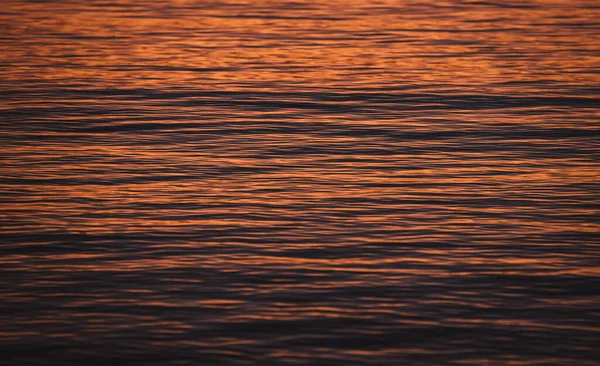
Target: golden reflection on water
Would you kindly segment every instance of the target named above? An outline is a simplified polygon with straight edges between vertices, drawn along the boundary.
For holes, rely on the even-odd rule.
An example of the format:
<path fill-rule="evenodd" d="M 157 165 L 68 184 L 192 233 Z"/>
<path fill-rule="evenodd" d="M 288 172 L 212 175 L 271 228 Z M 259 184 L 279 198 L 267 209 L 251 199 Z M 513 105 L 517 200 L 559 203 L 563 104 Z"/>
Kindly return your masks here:
<path fill-rule="evenodd" d="M 58 364 L 104 360 L 109 363 L 174 364 L 329 364 L 360 365 L 407 364 L 552 364 L 593 365 L 600 328 L 596 315 L 599 265 L 598 157 L 599 11 L 595 1 L 510 1 L 502 3 L 471 1 L 174 1 L 48 2 L 6 0 L 0 13 L 0 160 L 1 291 L 0 349 L 12 364 Z"/>
<path fill-rule="evenodd" d="M 3 54 L 4 61 L 22 67 L 6 75 L 22 82 L 24 74 L 52 81 L 98 81 L 102 84 L 123 87 L 181 87 L 190 83 L 203 83 L 201 87 L 234 90 L 249 84 L 254 91 L 262 83 L 292 84 L 296 90 L 310 87 L 323 88 L 347 85 L 347 75 L 352 74 L 353 85 L 375 86 L 441 82 L 463 90 L 509 81 L 537 82 L 551 80 L 570 84 L 585 81 L 589 86 L 600 81 L 593 69 L 597 67 L 598 36 L 594 32 L 594 13 L 580 1 L 576 7 L 570 2 L 524 4 L 523 8 L 499 7 L 463 2 L 433 2 L 429 4 L 391 1 L 374 6 L 371 1 L 352 1 L 295 6 L 288 3 L 255 3 L 248 7 L 226 2 L 211 5 L 205 2 L 190 4 L 157 2 L 156 6 L 119 1 L 112 6 L 95 5 L 74 7 L 70 2 L 55 4 L 50 8 L 44 3 L 9 1 L 5 13 L 5 26 L 8 38 L 20 41 L 23 45 Z M 501 93 L 505 87 L 494 85 L 494 89 Z M 531 88 L 532 84 L 518 87 Z"/>

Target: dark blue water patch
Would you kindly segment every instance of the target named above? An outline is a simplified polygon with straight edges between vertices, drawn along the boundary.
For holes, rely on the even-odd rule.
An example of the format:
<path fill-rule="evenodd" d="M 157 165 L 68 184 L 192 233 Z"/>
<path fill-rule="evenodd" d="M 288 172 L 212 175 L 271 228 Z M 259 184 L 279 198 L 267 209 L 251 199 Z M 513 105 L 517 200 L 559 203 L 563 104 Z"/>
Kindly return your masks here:
<path fill-rule="evenodd" d="M 554 107 L 595 108 L 600 104 L 596 96 L 585 97 L 565 96 L 561 97 L 518 95 L 486 95 L 466 94 L 454 95 L 423 93 L 407 93 L 397 94 L 370 92 L 362 93 L 350 90 L 336 93 L 326 92 L 297 92 L 293 93 L 277 92 L 245 92 L 239 91 L 195 92 L 158 92 L 154 90 L 136 89 L 68 90 L 47 90 L 45 94 L 52 96 L 58 96 L 62 99 L 74 98 L 78 99 L 91 96 L 101 99 L 111 100 L 116 97 L 127 97 L 127 99 L 144 100 L 150 105 L 164 101 L 173 106 L 227 106 L 239 108 L 260 110 L 269 109 L 314 109 L 333 112 L 352 111 L 359 112 L 375 106 L 391 110 L 400 109 L 425 109 L 472 110 L 514 108 Z M 114 110 L 110 109 L 100 110 L 100 108 L 88 110 L 81 106 L 80 113 L 122 113 L 130 110 L 121 108 L 116 104 Z M 39 112 L 57 113 L 61 111 L 67 113 L 78 110 L 76 107 L 65 107 L 38 108 Z M 27 92 L 12 93 L 12 97 L 29 99 Z M 12 113 L 21 113 L 26 115 L 26 111 L 13 110 Z M 35 109 L 29 114 L 36 114 Z"/>

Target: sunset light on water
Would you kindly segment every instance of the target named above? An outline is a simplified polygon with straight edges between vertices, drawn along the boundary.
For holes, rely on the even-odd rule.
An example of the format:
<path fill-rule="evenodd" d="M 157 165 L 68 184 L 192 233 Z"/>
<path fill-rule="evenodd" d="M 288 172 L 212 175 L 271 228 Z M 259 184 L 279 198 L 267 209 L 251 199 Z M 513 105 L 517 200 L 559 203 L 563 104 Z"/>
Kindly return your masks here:
<path fill-rule="evenodd" d="M 600 5 L 592 0 L 448 1 L 222 1 L 164 0 L 64 1 L 2 0 L 0 16 L 0 365 L 598 365 L 600 337 L 600 73 Z"/>

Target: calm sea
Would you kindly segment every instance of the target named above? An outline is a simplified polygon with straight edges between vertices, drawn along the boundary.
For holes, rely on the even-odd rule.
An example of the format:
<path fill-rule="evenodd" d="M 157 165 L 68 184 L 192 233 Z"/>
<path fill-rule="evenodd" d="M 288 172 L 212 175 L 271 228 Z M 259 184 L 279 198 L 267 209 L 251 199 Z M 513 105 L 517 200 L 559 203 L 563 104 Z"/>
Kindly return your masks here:
<path fill-rule="evenodd" d="M 600 338 L 600 4 L 595 0 L 384 0 L 282 1 L 92 0 L 1 0 L 0 25 L 0 365 L 336 365 L 598 365 Z"/>

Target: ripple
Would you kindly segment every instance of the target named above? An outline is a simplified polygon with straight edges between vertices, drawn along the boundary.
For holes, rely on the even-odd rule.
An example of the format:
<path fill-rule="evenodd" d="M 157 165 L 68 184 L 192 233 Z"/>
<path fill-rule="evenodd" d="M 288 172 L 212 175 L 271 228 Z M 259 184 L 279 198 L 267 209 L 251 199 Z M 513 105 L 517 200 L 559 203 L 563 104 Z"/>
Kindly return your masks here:
<path fill-rule="evenodd" d="M 425 1 L 242 2 L 169 0 L 92 2 L 6 0 L 0 15 L 4 22 L 0 45 L 4 50 L 0 75 L 0 229 L 0 292 L 0 351 L 10 365 L 62 365 L 66 363 L 157 365 L 314 365 L 458 364 L 595 365 L 600 326 L 598 319 L 599 252 L 598 119 L 598 8 L 594 1 L 561 2 Z"/>

